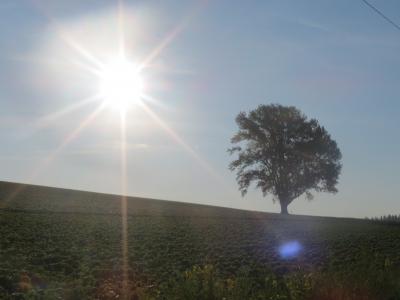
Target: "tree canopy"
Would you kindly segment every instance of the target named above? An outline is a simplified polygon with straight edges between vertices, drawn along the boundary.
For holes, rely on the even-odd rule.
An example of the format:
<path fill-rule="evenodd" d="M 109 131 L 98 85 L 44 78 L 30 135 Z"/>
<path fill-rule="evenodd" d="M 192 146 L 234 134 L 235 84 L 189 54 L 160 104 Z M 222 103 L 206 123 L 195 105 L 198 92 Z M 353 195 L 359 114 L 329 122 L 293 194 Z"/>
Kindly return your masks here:
<path fill-rule="evenodd" d="M 295 199 L 304 194 L 309 199 L 313 199 L 312 191 L 336 193 L 338 180 L 341 170 L 341 153 L 336 143 L 330 136 L 324 127 L 320 125 L 316 119 L 308 119 L 301 111 L 294 107 L 273 104 L 269 105 L 262 105 L 248 113 L 240 112 L 236 118 L 236 122 L 239 128 L 238 132 L 231 139 L 233 147 L 228 150 L 231 155 L 238 155 L 229 165 L 231 171 L 236 171 L 239 190 L 245 195 L 250 185 L 254 182 L 257 188 L 261 189 L 263 195 L 272 194 L 274 201 L 278 200 L 281 206 L 281 213 L 286 214 L 288 205 Z"/>

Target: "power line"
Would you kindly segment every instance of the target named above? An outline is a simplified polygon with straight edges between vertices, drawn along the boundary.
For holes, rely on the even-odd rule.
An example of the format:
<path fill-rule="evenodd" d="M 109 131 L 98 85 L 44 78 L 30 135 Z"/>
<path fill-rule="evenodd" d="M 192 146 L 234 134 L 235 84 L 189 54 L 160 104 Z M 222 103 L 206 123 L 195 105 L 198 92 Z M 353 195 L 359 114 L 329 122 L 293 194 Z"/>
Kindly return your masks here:
<path fill-rule="evenodd" d="M 379 10 L 373 5 L 366 0 L 361 0 L 361 1 L 378 14 L 388 22 L 392 25 L 398 30 L 400 31 L 400 26 L 398 25 L 388 17 L 382 12 Z"/>

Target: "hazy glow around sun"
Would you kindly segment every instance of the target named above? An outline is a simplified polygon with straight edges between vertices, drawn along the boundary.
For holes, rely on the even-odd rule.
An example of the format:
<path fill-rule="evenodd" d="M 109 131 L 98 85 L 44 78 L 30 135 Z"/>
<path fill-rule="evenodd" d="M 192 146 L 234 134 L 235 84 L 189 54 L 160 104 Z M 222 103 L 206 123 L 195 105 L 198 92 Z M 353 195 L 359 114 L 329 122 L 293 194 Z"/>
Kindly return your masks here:
<path fill-rule="evenodd" d="M 143 92 L 143 80 L 141 76 L 139 67 L 120 55 L 102 66 L 99 75 L 99 94 L 106 106 L 117 109 L 123 112 L 130 108 L 132 106 L 139 103 Z"/>

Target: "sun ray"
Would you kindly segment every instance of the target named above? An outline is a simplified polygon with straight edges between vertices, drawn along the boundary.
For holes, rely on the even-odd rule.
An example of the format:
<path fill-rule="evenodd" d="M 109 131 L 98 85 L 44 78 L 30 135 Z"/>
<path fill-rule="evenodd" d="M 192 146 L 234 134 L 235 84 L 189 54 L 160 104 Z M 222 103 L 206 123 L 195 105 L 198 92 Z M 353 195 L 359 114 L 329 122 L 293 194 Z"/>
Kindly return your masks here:
<path fill-rule="evenodd" d="M 83 129 L 91 123 L 98 114 L 104 107 L 101 105 L 82 121 L 62 142 L 50 155 L 43 160 L 41 164 L 37 168 L 33 170 L 27 178 L 26 183 L 29 184 L 33 183 L 34 179 L 47 167 L 48 167 L 59 154 L 70 142 L 76 138 Z M 10 202 L 24 189 L 22 185 L 21 188 L 12 193 L 8 198 L 3 201 L 3 205 L 7 205 Z"/>
<path fill-rule="evenodd" d="M 183 24 L 182 23 L 177 26 L 170 32 L 167 35 L 160 44 L 157 45 L 145 58 L 141 63 L 140 68 L 142 69 L 146 67 L 151 64 L 154 59 L 158 56 L 167 45 L 171 43 L 174 38 L 181 32 L 183 28 Z"/>
<path fill-rule="evenodd" d="M 51 163 L 69 143 L 70 143 L 79 135 L 81 131 L 91 123 L 104 107 L 104 106 L 100 105 L 79 124 L 62 142 L 42 163 L 40 167 L 35 170 L 30 177 L 30 180 L 27 182 L 30 182 L 39 175 L 41 171 Z"/>
<path fill-rule="evenodd" d="M 144 103 L 142 101 L 141 106 L 144 110 L 163 130 L 178 144 L 205 170 L 217 180 L 221 183 L 226 184 L 222 176 L 217 173 L 212 166 L 209 165 L 205 160 L 201 158 L 195 150 L 189 145 L 172 129 L 155 113 Z"/>
<path fill-rule="evenodd" d="M 120 151 L 121 161 L 121 222 L 122 230 L 121 234 L 122 266 L 122 299 L 129 300 L 129 279 L 128 240 L 128 224 L 127 220 L 128 216 L 127 205 L 127 152 L 126 121 L 126 108 L 120 108 L 120 131 L 121 147 Z M 124 21 L 124 6 L 123 0 L 119 0 L 118 5 L 118 40 L 119 50 L 118 48 L 119 57 L 125 59 L 125 44 Z M 138 93 L 137 97 L 139 97 L 141 92 L 140 88 L 136 88 Z M 126 78 L 122 78 L 122 80 L 126 80 Z"/>
<path fill-rule="evenodd" d="M 42 15 L 46 17 L 49 23 L 53 25 L 60 38 L 72 49 L 74 50 L 83 57 L 89 62 L 96 67 L 99 68 L 102 66 L 102 62 L 99 60 L 86 49 L 76 41 L 68 31 L 62 26 L 60 24 L 52 15 L 49 11 L 48 7 L 40 3 L 36 0 L 30 0 L 33 5 L 39 10 Z"/>
<path fill-rule="evenodd" d="M 122 286 L 122 299 L 128 299 L 129 288 L 128 275 L 129 266 L 128 257 L 128 226 L 127 219 L 128 215 L 127 206 L 127 160 L 126 137 L 126 115 L 124 111 L 120 111 L 120 122 L 121 144 L 121 184 L 121 205 L 122 239 L 122 270 L 123 274 L 122 275 L 123 279 Z"/>
<path fill-rule="evenodd" d="M 93 55 L 76 41 L 70 36 L 69 36 L 67 32 L 61 28 L 58 28 L 58 29 L 60 36 L 66 43 L 68 45 L 83 57 L 89 62 L 93 64 L 95 67 L 100 68 L 103 66 L 102 62 L 100 61 Z"/>
<path fill-rule="evenodd" d="M 53 155 L 54 157 L 66 146 L 78 136 L 81 131 L 91 123 L 100 112 L 104 109 L 104 105 L 99 105 L 95 110 L 82 121 L 78 127 L 74 130 L 64 139 L 62 143 L 56 150 Z"/>
<path fill-rule="evenodd" d="M 148 67 L 154 61 L 156 57 L 158 57 L 165 48 L 179 35 L 195 16 L 195 15 L 199 13 L 201 6 L 207 1 L 198 1 L 194 7 L 193 6 L 191 10 L 183 19 L 179 24 L 175 26 L 155 48 L 142 60 L 140 67 L 142 69 Z"/>
<path fill-rule="evenodd" d="M 141 97 L 146 103 L 152 104 L 151 105 L 159 107 L 165 110 L 170 110 L 172 109 L 161 101 L 147 94 L 143 93 L 142 92 Z"/>
<path fill-rule="evenodd" d="M 91 96 L 84 99 L 80 101 L 65 107 L 62 109 L 42 117 L 37 121 L 36 125 L 37 129 L 40 129 L 45 128 L 49 126 L 54 122 L 63 117 L 93 102 L 99 99 L 99 95 L 94 95 L 96 96 Z"/>
<path fill-rule="evenodd" d="M 101 75 L 100 69 L 99 67 L 95 67 L 91 65 L 81 61 L 79 59 L 75 58 L 70 60 L 70 64 L 74 65 L 85 71 L 87 71 L 93 75 L 98 77 L 99 76 Z"/>
<path fill-rule="evenodd" d="M 118 3 L 118 50 L 119 56 L 124 57 L 125 57 L 126 53 L 125 52 L 125 40 L 124 21 L 124 2 L 123 0 L 119 0 Z"/>

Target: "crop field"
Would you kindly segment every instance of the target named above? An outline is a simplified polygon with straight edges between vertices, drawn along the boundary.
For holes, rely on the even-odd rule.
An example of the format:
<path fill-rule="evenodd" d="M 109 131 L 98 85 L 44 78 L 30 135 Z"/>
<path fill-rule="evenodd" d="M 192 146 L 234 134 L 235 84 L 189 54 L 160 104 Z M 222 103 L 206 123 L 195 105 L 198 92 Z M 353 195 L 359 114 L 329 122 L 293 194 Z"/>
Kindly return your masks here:
<path fill-rule="evenodd" d="M 400 299 L 400 226 L 391 224 L 380 224 L 364 220 L 295 216 L 286 216 L 165 201 L 128 198 L 128 249 L 129 299 Z M 122 299 L 122 227 L 119 196 L 108 195 L 34 186 L 26 186 L 2 182 L 0 186 L 0 293 L 0 299 Z"/>

